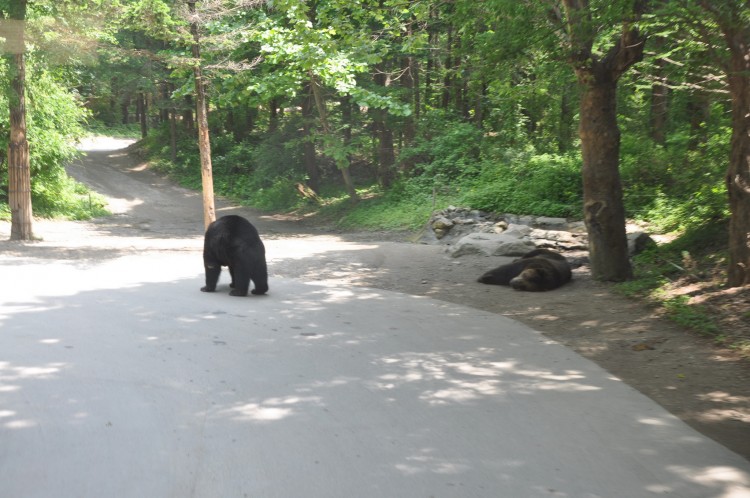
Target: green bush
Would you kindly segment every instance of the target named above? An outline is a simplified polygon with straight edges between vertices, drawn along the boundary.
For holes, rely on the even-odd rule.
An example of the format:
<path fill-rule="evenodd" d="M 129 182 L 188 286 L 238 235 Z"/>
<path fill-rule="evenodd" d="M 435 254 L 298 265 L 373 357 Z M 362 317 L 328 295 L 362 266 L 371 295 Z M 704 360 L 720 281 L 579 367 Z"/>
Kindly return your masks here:
<path fill-rule="evenodd" d="M 513 157 L 510 162 L 501 161 L 485 165 L 481 173 L 475 180 L 466 184 L 466 190 L 461 198 L 462 204 L 488 211 L 535 215 L 567 217 L 579 218 L 582 211 L 582 186 L 580 174 L 580 160 L 573 154 L 565 155 L 541 154 L 522 157 Z"/>
<path fill-rule="evenodd" d="M 79 155 L 74 144 L 86 134 L 83 125 L 88 116 L 87 112 L 67 85 L 39 64 L 32 54 L 27 63 L 27 134 L 30 147 L 30 162 L 33 212 L 35 216 L 83 219 L 104 214 L 104 200 L 67 176 L 64 166 Z M 0 124 L 0 149 L 6 151 L 9 139 L 8 128 L 8 104 L 4 93 L 0 98 L 0 121 L 6 124 Z M 3 164 L 0 170 L 0 192 L 7 193 L 7 165 Z M 6 193 L 0 197 L 0 217 L 9 218 Z M 0 64 L 0 80 L 7 80 L 6 67 Z"/>

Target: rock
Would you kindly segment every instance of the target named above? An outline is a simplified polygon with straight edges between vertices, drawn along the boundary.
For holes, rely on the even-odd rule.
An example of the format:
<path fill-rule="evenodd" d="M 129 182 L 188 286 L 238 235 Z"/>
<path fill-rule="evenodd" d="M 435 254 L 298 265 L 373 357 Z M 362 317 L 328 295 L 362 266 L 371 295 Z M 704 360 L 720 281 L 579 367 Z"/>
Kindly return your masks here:
<path fill-rule="evenodd" d="M 455 258 L 467 254 L 482 254 L 488 256 L 520 256 L 536 248 L 534 243 L 506 233 L 497 234 L 493 233 L 473 233 L 463 237 L 453 246 L 449 248 L 449 252 L 450 256 Z"/>
<path fill-rule="evenodd" d="M 570 250 L 582 250 L 587 249 L 587 240 L 585 234 L 575 234 L 571 232 L 558 230 L 553 230 L 533 229 L 529 235 L 538 247 L 548 247 L 565 249 Z"/>
<path fill-rule="evenodd" d="M 433 229 L 448 230 L 453 227 L 455 223 L 451 220 L 443 216 L 440 216 L 433 220 L 431 225 Z"/>
<path fill-rule="evenodd" d="M 650 247 L 656 246 L 656 242 L 645 232 L 633 232 L 627 234 L 628 253 L 631 256 L 637 255 Z"/>
<path fill-rule="evenodd" d="M 544 217 L 541 216 L 536 218 L 535 225 L 541 228 L 549 228 L 564 229 L 568 227 L 568 222 L 566 218 Z"/>

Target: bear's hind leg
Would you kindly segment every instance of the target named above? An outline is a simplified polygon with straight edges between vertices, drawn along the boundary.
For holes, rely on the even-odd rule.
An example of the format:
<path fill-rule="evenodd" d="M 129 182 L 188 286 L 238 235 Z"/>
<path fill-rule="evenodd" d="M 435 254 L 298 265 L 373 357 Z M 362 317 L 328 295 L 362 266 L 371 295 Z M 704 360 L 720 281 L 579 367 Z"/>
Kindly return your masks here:
<path fill-rule="evenodd" d="M 231 287 L 233 287 L 229 294 L 232 296 L 247 296 L 250 283 L 250 275 L 245 268 L 239 267 L 241 268 L 233 268 L 231 271 L 233 275 Z"/>
<path fill-rule="evenodd" d="M 263 262 L 259 262 L 258 267 L 254 273 L 251 276 L 254 285 L 254 289 L 250 292 L 255 295 L 262 295 L 268 292 L 269 288 L 268 283 L 268 279 L 267 266 L 265 260 L 261 261 Z"/>

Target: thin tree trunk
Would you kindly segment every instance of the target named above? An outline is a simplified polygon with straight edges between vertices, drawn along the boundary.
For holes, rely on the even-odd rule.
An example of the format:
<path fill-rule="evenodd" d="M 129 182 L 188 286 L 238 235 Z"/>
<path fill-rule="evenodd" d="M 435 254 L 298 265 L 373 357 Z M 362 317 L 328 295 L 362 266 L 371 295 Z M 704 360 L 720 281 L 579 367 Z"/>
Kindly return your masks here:
<path fill-rule="evenodd" d="M 652 84 L 651 93 L 650 117 L 651 131 L 651 137 L 657 144 L 664 145 L 666 142 L 666 130 L 669 98 L 668 100 L 669 91 L 664 74 L 664 67 L 667 63 L 662 59 L 657 60 L 656 81 Z"/>
<path fill-rule="evenodd" d="M 306 95 L 302 105 L 303 131 L 304 138 L 303 141 L 303 161 L 307 177 L 307 186 L 317 194 L 320 187 L 320 171 L 317 162 L 317 157 L 315 148 L 313 126 L 313 109 L 315 104 L 312 89 L 308 86 Z"/>
<path fill-rule="evenodd" d="M 123 97 L 123 100 L 120 105 L 121 109 L 122 124 L 127 125 L 130 121 L 129 111 L 130 101 L 130 95 L 126 93 Z"/>
<path fill-rule="evenodd" d="M 26 136 L 25 81 L 25 61 L 24 56 L 25 48 L 23 23 L 26 15 L 26 0 L 11 2 L 8 14 L 14 27 L 13 36 L 9 36 L 5 49 L 11 53 L 8 57 L 8 69 L 11 79 L 8 95 L 10 118 L 10 133 L 8 149 L 8 183 L 9 205 L 11 212 L 11 240 L 33 240 L 29 146 Z"/>
<path fill-rule="evenodd" d="M 395 171 L 393 171 L 395 162 L 394 143 L 393 133 L 386 120 L 387 112 L 385 109 L 375 108 L 372 110 L 373 120 L 373 129 L 377 142 L 377 154 L 378 158 L 377 173 L 378 182 L 382 187 L 387 188 L 393 183 Z M 377 65 L 374 78 L 376 84 L 385 88 L 391 84 L 386 76 L 389 69 L 384 62 Z"/>
<path fill-rule="evenodd" d="M 145 94 L 143 92 L 139 92 L 137 96 L 137 105 L 139 117 L 140 126 L 141 134 L 142 138 L 146 138 L 148 133 L 147 107 Z"/>
<path fill-rule="evenodd" d="M 315 103 L 324 133 L 332 137 L 332 131 L 328 122 L 325 101 L 319 84 L 316 76 L 310 73 L 310 83 Z M 351 177 L 349 169 L 348 160 L 344 162 L 337 162 L 337 166 L 341 172 L 345 187 L 350 198 L 355 201 L 359 199 Z"/>
<path fill-rule="evenodd" d="M 279 122 L 278 111 L 278 103 L 276 98 L 273 98 L 269 103 L 269 133 L 275 133 L 278 129 Z"/>
<path fill-rule="evenodd" d="M 195 1 L 188 1 L 189 10 L 192 17 L 191 22 L 191 33 L 193 37 L 192 53 L 194 60 L 194 73 L 196 100 L 196 108 L 198 132 L 198 140 L 201 168 L 203 203 L 204 224 L 206 228 L 216 219 L 212 172 L 211 153 L 206 102 L 205 89 L 200 62 L 200 54 L 198 24 L 195 14 Z"/>

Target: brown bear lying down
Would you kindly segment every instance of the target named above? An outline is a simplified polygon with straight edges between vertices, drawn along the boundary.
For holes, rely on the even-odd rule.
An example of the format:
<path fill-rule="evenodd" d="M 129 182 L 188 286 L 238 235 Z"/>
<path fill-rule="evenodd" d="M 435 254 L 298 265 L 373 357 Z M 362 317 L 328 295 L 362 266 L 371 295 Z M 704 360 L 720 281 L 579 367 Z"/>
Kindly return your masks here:
<path fill-rule="evenodd" d="M 535 249 L 512 262 L 498 267 L 485 273 L 478 279 L 479 283 L 498 285 L 508 285 L 516 290 L 531 291 L 545 291 L 554 289 L 570 281 L 572 276 L 570 265 L 564 256 L 556 252 L 546 249 Z"/>

